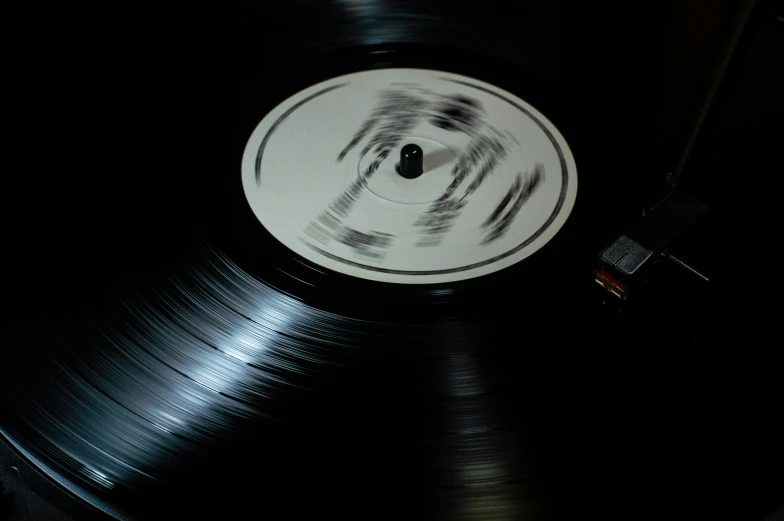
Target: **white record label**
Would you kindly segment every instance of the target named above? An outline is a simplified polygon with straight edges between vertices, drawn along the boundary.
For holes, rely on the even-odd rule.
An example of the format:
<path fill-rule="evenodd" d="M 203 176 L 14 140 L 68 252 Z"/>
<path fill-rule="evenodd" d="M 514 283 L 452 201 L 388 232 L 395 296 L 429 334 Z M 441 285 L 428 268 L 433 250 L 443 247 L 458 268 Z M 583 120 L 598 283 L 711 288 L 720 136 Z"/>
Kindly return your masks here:
<path fill-rule="evenodd" d="M 385 282 L 418 284 L 448 282 L 478 277 L 505 268 L 526 258 L 552 239 L 567 219 L 575 201 L 577 186 L 576 165 L 565 139 L 545 117 L 523 100 L 490 84 L 451 73 L 418 69 L 381 69 L 349 74 L 312 86 L 284 101 L 265 117 L 251 135 L 242 160 L 242 180 L 248 203 L 264 227 L 281 243 L 313 263 L 347 275 Z M 424 155 L 424 173 L 413 180 L 398 174 L 401 148 L 409 143 L 420 146 Z"/>

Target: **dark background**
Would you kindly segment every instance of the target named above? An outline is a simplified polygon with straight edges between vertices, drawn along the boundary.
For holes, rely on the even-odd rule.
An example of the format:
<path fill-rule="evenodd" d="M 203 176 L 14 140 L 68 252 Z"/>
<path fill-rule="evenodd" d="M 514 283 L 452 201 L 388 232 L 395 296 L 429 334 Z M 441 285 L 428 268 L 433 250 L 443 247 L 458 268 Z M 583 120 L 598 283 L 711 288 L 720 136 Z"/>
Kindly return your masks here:
<path fill-rule="evenodd" d="M 174 258 L 194 241 L 193 215 L 210 212 L 210 193 L 195 185 L 184 195 L 171 179 L 205 177 L 193 168 L 232 171 L 240 160 L 228 161 L 266 109 L 316 74 L 330 74 L 330 65 L 308 57 L 357 46 L 387 46 L 408 43 L 445 45 L 451 60 L 475 61 L 478 55 L 511 63 L 524 75 L 520 95 L 538 107 L 562 129 L 574 150 L 580 170 L 582 230 L 591 232 L 578 262 L 581 267 L 636 219 L 668 171 L 681 175 L 684 187 L 713 208 L 710 224 L 690 249 L 702 268 L 716 276 L 706 288 L 676 272 L 656 283 L 644 298 L 619 308 L 588 289 L 591 277 L 568 279 L 573 291 L 562 295 L 567 307 L 583 317 L 568 340 L 582 336 L 606 342 L 579 356 L 556 340 L 533 355 L 540 366 L 560 371 L 562 379 L 574 382 L 603 381 L 630 389 L 622 403 L 629 455 L 619 466 L 616 515 L 629 519 L 760 519 L 782 503 L 782 444 L 776 427 L 780 409 L 780 367 L 776 361 L 780 286 L 777 255 L 781 175 L 784 26 L 776 17 L 776 2 L 704 1 L 638 3 L 492 2 L 324 1 L 262 2 L 177 10 L 134 4 L 93 7 L 56 4 L 14 8 L 3 16 L 5 146 L 4 154 L 4 321 L 18 324 L 35 317 L 79 316 L 82 298 L 155 271 L 161 257 Z M 568 396 L 539 375 L 542 394 Z M 696 125 L 702 104 L 714 91 L 713 102 L 701 126 Z M 730 47 L 734 52 L 723 76 L 716 73 Z M 599 371 L 596 380 L 580 374 L 585 365 Z M 581 469 L 579 478 L 590 480 L 591 469 Z"/>

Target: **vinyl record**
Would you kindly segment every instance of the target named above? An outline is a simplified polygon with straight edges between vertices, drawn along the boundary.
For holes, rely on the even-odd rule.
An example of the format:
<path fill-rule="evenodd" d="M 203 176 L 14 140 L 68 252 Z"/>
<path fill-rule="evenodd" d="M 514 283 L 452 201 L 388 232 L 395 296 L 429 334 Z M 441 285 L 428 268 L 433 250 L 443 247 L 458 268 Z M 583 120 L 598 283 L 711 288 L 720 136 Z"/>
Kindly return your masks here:
<path fill-rule="evenodd" d="M 576 315 L 590 321 L 582 296 L 563 297 L 585 270 L 579 247 L 596 240 L 588 219 L 572 224 L 584 187 L 597 186 L 596 174 L 577 185 L 577 166 L 570 147 L 578 136 L 546 95 L 547 89 L 513 65 L 437 47 L 393 45 L 329 50 L 298 62 L 291 77 L 247 80 L 229 114 L 216 99 L 206 105 L 199 90 L 182 102 L 184 114 L 166 111 L 166 101 L 189 95 L 186 87 L 157 105 L 156 123 L 128 129 L 120 119 L 97 148 L 101 174 L 90 180 L 113 194 L 92 199 L 82 192 L 73 212 L 85 212 L 71 245 L 83 259 L 72 272 L 56 264 L 42 274 L 58 284 L 38 321 L 19 321 L 4 331 L 8 372 L 0 383 L 3 436 L 43 473 L 99 512 L 120 519 L 248 517 L 244 512 L 296 519 L 329 514 L 345 519 L 540 519 L 562 516 L 575 504 L 604 503 L 595 490 L 617 484 L 619 420 L 601 400 L 580 410 L 529 399 L 543 388 L 569 395 L 557 384 L 531 389 L 537 369 L 525 362 L 538 347 L 577 330 Z M 421 175 L 401 176 L 401 149 L 416 144 L 424 155 Z M 568 379 L 574 391 L 586 378 L 614 379 L 601 371 Z M 569 428 L 584 421 L 604 426 L 575 434 Z M 110 224 L 111 233 L 94 233 L 98 217 Z M 209 118 L 191 108 L 209 105 Z"/>

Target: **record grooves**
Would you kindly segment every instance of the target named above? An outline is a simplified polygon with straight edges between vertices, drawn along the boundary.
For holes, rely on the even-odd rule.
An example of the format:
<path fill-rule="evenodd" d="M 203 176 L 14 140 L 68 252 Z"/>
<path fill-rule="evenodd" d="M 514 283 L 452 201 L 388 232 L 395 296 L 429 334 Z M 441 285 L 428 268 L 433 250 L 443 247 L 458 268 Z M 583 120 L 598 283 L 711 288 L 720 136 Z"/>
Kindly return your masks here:
<path fill-rule="evenodd" d="M 168 363 L 162 363 L 166 352 L 152 357 L 143 344 L 126 344 L 127 355 L 105 344 L 72 343 L 81 346 L 78 354 L 49 347 L 44 352 L 34 351 L 26 355 L 40 364 L 46 364 L 46 351 L 57 356 L 57 367 L 45 372 L 54 380 L 46 387 L 58 386 L 63 394 L 52 394 L 46 389 L 36 389 L 37 394 L 44 393 L 53 412 L 72 410 L 80 415 L 76 422 L 83 428 L 100 424 L 102 430 L 117 422 L 114 432 L 131 434 L 136 441 L 149 440 L 133 452 L 123 441 L 95 440 L 94 450 L 84 446 L 76 458 L 68 456 L 46 442 L 36 431 L 47 432 L 61 443 L 68 437 L 66 430 L 54 435 L 46 417 L 27 414 L 26 423 L 37 427 L 35 431 L 21 431 L 21 437 L 54 465 L 66 471 L 74 479 L 102 494 L 110 494 L 112 503 L 122 505 L 124 496 L 132 491 L 152 493 L 164 482 L 168 495 L 185 486 L 184 497 L 191 501 L 188 487 L 198 487 L 204 475 L 215 476 L 213 467 L 223 459 L 241 458 L 247 462 L 256 458 L 248 454 L 232 455 L 233 450 L 221 443 L 227 433 L 232 432 L 234 441 L 247 437 L 252 446 L 290 447 L 283 461 L 277 463 L 273 454 L 263 453 L 258 463 L 275 476 L 286 475 L 285 467 L 307 454 L 318 462 L 329 462 L 334 456 L 319 454 L 342 446 L 344 450 L 355 451 L 344 438 L 349 424 L 354 426 L 347 432 L 363 432 L 372 436 L 358 446 L 375 445 L 372 433 L 393 432 L 400 428 L 385 424 L 398 414 L 408 418 L 420 408 L 413 405 L 425 396 L 432 396 L 432 412 L 421 411 L 422 416 L 409 425 L 416 432 L 422 429 L 433 434 L 421 438 L 427 445 L 420 447 L 413 446 L 406 459 L 416 461 L 420 452 L 426 461 L 434 457 L 447 459 L 428 468 L 445 468 L 443 476 L 431 475 L 426 482 L 441 484 L 436 490 L 469 484 L 479 488 L 475 500 L 480 502 L 486 487 L 529 487 L 524 475 L 517 477 L 514 465 L 498 474 L 458 481 L 460 473 L 445 471 L 458 462 L 451 462 L 449 454 L 454 450 L 476 452 L 478 465 L 487 465 L 488 457 L 505 445 L 509 448 L 492 457 L 500 469 L 513 463 L 513 446 L 503 439 L 513 439 L 517 436 L 502 423 L 492 428 L 492 405 L 482 404 L 488 391 L 481 369 L 477 372 L 476 357 L 466 339 L 466 328 L 457 324 L 409 330 L 407 335 L 384 335 L 374 344 L 372 336 L 363 342 L 354 334 L 349 351 L 356 351 L 365 346 L 364 353 L 347 354 L 342 331 L 357 332 L 358 326 L 337 322 L 331 336 L 324 331 L 324 321 L 330 318 L 329 314 L 317 313 L 314 318 L 323 339 L 309 349 L 306 344 L 291 342 L 302 339 L 303 331 L 277 341 L 282 347 L 275 348 L 268 344 L 270 352 L 253 365 L 232 362 L 234 369 L 226 366 L 226 358 L 208 355 L 219 345 L 224 345 L 222 353 L 245 347 L 245 355 L 251 354 L 248 345 L 236 339 L 230 345 L 214 336 L 232 321 L 236 324 L 259 324 L 259 312 L 245 311 L 236 316 L 210 317 L 210 309 L 220 309 L 220 305 L 193 309 L 181 308 L 178 314 L 181 323 L 189 323 L 186 329 L 203 324 L 209 327 L 213 340 L 207 339 L 197 366 L 185 367 L 184 353 L 172 353 Z M 357 415 L 355 389 L 359 387 L 380 399 L 386 394 L 380 390 L 385 384 L 396 390 L 391 402 L 374 405 L 385 412 L 380 416 Z M 160 313 L 158 318 L 151 314 L 140 321 L 150 330 L 161 329 L 153 325 L 155 321 L 165 320 L 171 324 L 167 334 L 177 336 L 185 347 L 194 337 Z M 53 402 L 59 396 L 66 397 L 81 372 L 81 381 L 89 382 L 99 394 L 87 389 L 80 399 L 61 403 Z M 135 389 L 144 389 L 147 399 L 160 394 L 166 401 L 144 405 L 126 391 L 122 379 L 133 378 Z M 176 466 L 184 473 L 169 475 L 160 466 L 164 453 L 156 440 L 165 441 L 166 453 L 179 454 Z M 286 403 L 284 412 L 288 426 L 281 431 L 280 418 L 271 421 L 257 415 L 275 410 L 277 400 Z M 197 409 L 188 408 L 182 400 L 195 393 L 212 402 Z M 214 378 L 207 380 L 194 374 L 199 367 L 210 368 L 206 363 L 213 360 L 212 374 L 223 379 L 220 386 Z M 387 381 L 390 368 L 410 375 L 404 382 Z M 460 422 L 450 428 L 439 427 L 439 417 L 450 409 L 456 414 L 446 414 L 443 419 Z M 130 373 L 134 365 L 130 357 L 147 365 L 147 370 Z M 95 412 L 73 410 L 73 405 L 87 402 Z M 301 432 L 316 426 L 320 433 L 317 440 Z M 200 437 L 210 446 L 210 456 L 205 462 L 201 444 Z M 117 331 L 109 336 L 115 344 L 129 334 Z M 411 433 L 397 432 L 398 443 L 406 444 Z M 320 354 L 325 345 L 323 336 L 332 344 L 331 355 Z M 412 379 L 409 365 L 413 361 L 422 372 Z M 221 483 L 219 478 L 210 485 L 218 490 L 235 483 Z M 11 361 L 19 367 L 30 366 L 20 357 Z M 139 507 L 139 500 L 129 497 L 127 506 Z M 134 415 L 127 415 L 129 408 L 120 406 L 122 402 L 133 405 Z M 281 383 L 294 384 L 295 391 L 279 388 Z M 201 320 L 182 320 L 191 313 L 197 313 Z M 384 452 L 396 449 L 383 444 L 375 449 Z M 193 477 L 185 470 L 194 466 L 200 470 Z M 158 338 L 158 346 L 178 345 Z M 320 397 L 312 404 L 314 388 L 319 390 Z M 180 295 L 183 300 L 196 302 L 201 299 Z M 458 464 L 472 466 L 471 459 L 462 459 Z M 198 390 L 207 387 L 221 392 L 207 393 Z M 383 458 L 375 462 L 390 470 L 389 462 L 384 465 Z M 404 349 L 392 343 L 404 342 L 410 346 Z M 256 396 L 244 395 L 244 388 L 255 392 Z M 306 369 L 308 362 L 316 368 L 311 374 Z M 142 416 L 160 410 L 153 419 Z M 260 328 L 254 334 L 267 334 L 268 329 Z M 362 464 L 350 459 L 342 463 L 352 465 Z M 233 303 L 236 310 L 242 302 L 241 298 Z M 105 377 L 94 371 L 102 366 Z M 102 470 L 88 472 L 93 464 Z M 380 376 L 383 380 L 374 384 L 371 380 Z M 107 364 L 117 368 L 106 373 Z M 286 375 L 283 382 L 274 373 Z M 516 508 L 514 501 L 504 508 Z M 250 339 L 253 331 L 243 330 Z M 471 498 L 473 492 L 459 494 Z M 382 421 L 379 425 L 361 423 Z M 215 453 L 224 456 L 216 462 Z M 289 348 L 300 349 L 300 356 Z M 333 380 L 339 377 L 347 378 L 342 382 Z M 232 295 L 218 290 L 217 295 Z M 264 386 L 270 390 L 259 395 Z M 179 422 L 172 423 L 175 412 Z M 109 460 L 101 454 L 113 454 Z M 347 373 L 349 367 L 358 374 Z M 389 368 L 378 367 L 379 361 Z M 352 486 L 362 486 L 352 481 Z"/>
<path fill-rule="evenodd" d="M 91 199 L 73 187 L 67 202 L 53 201 L 52 217 L 71 205 L 85 214 L 50 226 L 85 231 L 85 239 L 75 233 L 74 267 L 53 263 L 41 276 L 54 282 L 50 303 L 40 320 L 23 320 L 3 331 L 7 372 L 0 382 L 0 427 L 32 463 L 61 476 L 58 483 L 83 501 L 119 519 L 245 518 L 248 508 L 273 518 L 302 519 L 330 512 L 343 519 L 561 519 L 589 506 L 605 506 L 601 490 L 618 484 L 620 423 L 612 400 L 597 399 L 582 409 L 562 404 L 558 398 L 586 392 L 583 379 L 565 383 L 551 364 L 552 388 L 563 393 L 551 401 L 538 399 L 531 383 L 541 366 L 529 365 L 530 358 L 557 333 L 585 337 L 585 298 L 563 298 L 579 284 L 603 238 L 592 232 L 607 218 L 597 197 L 623 176 L 586 137 L 594 126 L 570 116 L 569 87 L 534 75 L 530 69 L 456 47 L 397 44 L 335 49 L 300 58 L 289 77 L 269 82 L 265 71 L 250 73 L 201 119 L 190 111 L 204 93 L 198 90 L 174 109 L 142 113 L 170 124 L 111 127 L 119 136 L 98 163 L 117 165 L 101 182 L 114 198 Z M 372 82 L 393 70 L 420 79 L 427 114 L 400 139 L 375 143 L 365 159 L 362 139 L 336 162 L 371 110 L 374 94 L 346 132 L 336 123 L 310 119 L 328 138 L 331 123 L 338 149 L 328 148 L 331 173 L 350 163 L 360 175 L 374 164 L 387 184 L 362 185 L 363 195 L 384 208 L 442 203 L 472 143 L 493 143 L 461 117 L 443 117 L 472 90 L 488 115 L 483 124 L 509 139 L 513 168 L 488 154 L 466 171 L 465 192 L 493 191 L 479 211 L 462 215 L 486 242 L 455 249 L 435 261 L 437 247 L 418 257 L 403 247 L 398 258 L 346 257 L 354 250 L 337 240 L 317 247 L 349 267 L 326 265 L 284 243 L 290 212 L 277 232 L 253 204 L 243 181 L 243 152 L 257 125 L 280 104 L 295 99 L 249 152 L 262 188 L 294 178 L 263 167 L 281 143 L 274 141 L 314 101 L 340 93 L 334 85 L 296 102 L 297 93 L 345 75 Z M 444 185 L 427 169 L 416 182 L 433 183 L 434 198 L 401 202 L 393 163 L 383 161 L 412 139 L 456 152 L 444 165 Z M 350 263 L 372 266 L 375 273 L 424 276 L 452 274 L 498 261 L 485 251 L 518 232 L 522 240 L 499 256 L 509 257 L 538 239 L 557 217 L 560 222 L 535 250 L 496 269 L 459 279 L 434 279 L 428 283 L 357 276 Z M 537 143 L 517 156 L 514 129 L 530 129 L 492 105 L 505 103 L 536 122 L 527 136 Z M 580 166 L 580 196 L 574 195 L 574 175 L 567 140 Z M 533 211 L 517 221 L 513 210 L 528 211 L 550 194 L 548 212 Z M 437 91 L 428 70 L 448 78 L 450 91 Z M 334 233 L 356 228 L 364 240 L 373 232 L 345 222 Z M 102 219 L 111 224 L 109 233 L 91 233 Z M 485 256 L 459 267 L 457 260 L 479 252 Z M 282 209 L 312 208 L 292 198 Z M 307 189 L 319 180 L 302 175 L 298 180 Z M 540 219 L 541 234 L 521 228 Z M 308 138 L 307 129 L 296 127 L 288 136 Z M 494 227 L 506 217 L 520 229 Z M 309 155 L 282 152 L 292 163 Z M 549 146 L 554 152 L 542 160 L 535 155 Z M 69 253 L 66 240 L 50 250 Z M 319 205 L 303 221 L 317 220 Z M 575 212 L 560 215 L 566 200 Z M 411 218 L 411 229 L 428 231 Z M 358 105 L 363 90 L 351 92 Z M 410 260 L 421 267 L 399 268 Z M 360 213 L 360 224 L 374 215 Z M 608 382 L 614 378 L 593 367 Z"/>

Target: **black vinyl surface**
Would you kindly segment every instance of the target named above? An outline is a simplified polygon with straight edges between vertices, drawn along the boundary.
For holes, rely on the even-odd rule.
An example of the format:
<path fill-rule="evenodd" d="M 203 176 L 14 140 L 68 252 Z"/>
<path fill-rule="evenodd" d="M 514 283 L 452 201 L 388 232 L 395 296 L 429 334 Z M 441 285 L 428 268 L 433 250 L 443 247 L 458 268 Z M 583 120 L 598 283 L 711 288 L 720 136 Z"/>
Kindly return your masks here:
<path fill-rule="evenodd" d="M 589 274 L 600 252 L 647 203 L 646 124 L 655 108 L 658 51 L 668 8 L 542 4 L 426 2 L 343 2 L 268 3 L 235 8 L 180 11 L 64 8 L 14 13 L 15 76 L 10 203 L 3 230 L 5 288 L 0 375 L 0 427 L 21 445 L 87 493 L 87 501 L 119 507 L 131 519 L 203 518 L 482 519 L 760 519 L 781 505 L 781 443 L 776 429 L 780 370 L 771 353 L 776 309 L 763 301 L 760 285 L 776 276 L 757 274 L 751 252 L 767 248 L 775 191 L 729 185 L 713 209 L 711 233 L 698 252 L 718 276 L 705 286 L 672 269 L 637 300 L 620 305 L 601 293 Z M 474 282 L 414 288 L 368 284 L 316 268 L 284 251 L 254 219 L 240 191 L 239 166 L 244 143 L 259 120 L 282 99 L 317 81 L 351 71 L 390 66 L 430 67 L 465 74 L 506 88 L 536 106 L 563 132 L 576 158 L 580 185 L 575 210 L 557 238 L 522 264 Z"/>

